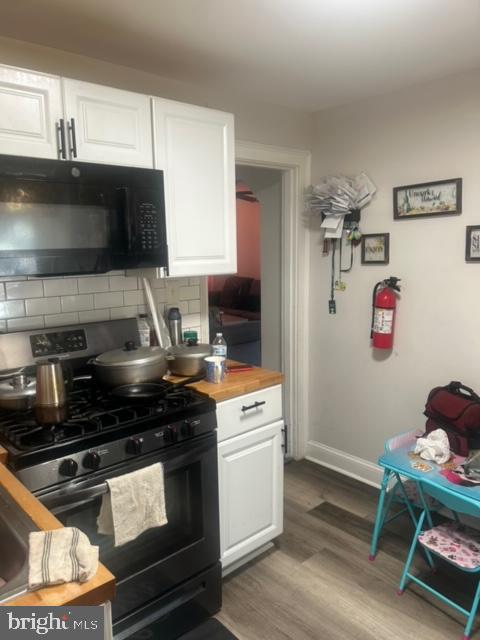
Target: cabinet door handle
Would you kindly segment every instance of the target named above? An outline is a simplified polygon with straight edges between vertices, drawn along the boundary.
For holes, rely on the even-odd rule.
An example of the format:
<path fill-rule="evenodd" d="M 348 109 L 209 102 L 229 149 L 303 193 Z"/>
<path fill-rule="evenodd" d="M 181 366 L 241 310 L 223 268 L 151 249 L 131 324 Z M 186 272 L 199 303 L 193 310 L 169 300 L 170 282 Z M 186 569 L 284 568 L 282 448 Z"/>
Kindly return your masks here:
<path fill-rule="evenodd" d="M 71 118 L 67 126 L 68 126 L 69 138 L 71 143 L 70 146 L 70 153 L 73 158 L 77 158 L 77 145 L 76 140 L 75 123 L 75 119 Z"/>
<path fill-rule="evenodd" d="M 241 411 L 244 412 L 254 409 L 256 409 L 261 406 L 266 404 L 266 401 L 261 401 L 259 402 L 257 401 L 251 405 L 246 406 L 244 405 L 242 406 Z"/>
<path fill-rule="evenodd" d="M 60 159 L 66 159 L 67 157 L 66 153 L 65 134 L 65 125 L 64 120 L 62 117 L 57 124 L 56 122 L 57 138 L 59 143 L 58 152 Z"/>

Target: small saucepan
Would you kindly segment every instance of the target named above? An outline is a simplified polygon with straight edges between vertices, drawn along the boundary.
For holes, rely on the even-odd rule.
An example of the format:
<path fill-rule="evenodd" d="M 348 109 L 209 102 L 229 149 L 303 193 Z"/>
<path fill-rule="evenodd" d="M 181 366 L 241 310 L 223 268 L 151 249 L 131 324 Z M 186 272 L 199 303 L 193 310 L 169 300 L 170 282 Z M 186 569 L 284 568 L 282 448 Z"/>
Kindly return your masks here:
<path fill-rule="evenodd" d="M 212 355 L 213 351 L 212 345 L 193 342 L 187 342 L 187 343 L 176 345 L 169 348 L 167 357 L 168 367 L 171 373 L 180 376 L 196 376 L 205 373 L 206 367 L 205 358 Z"/>
<path fill-rule="evenodd" d="M 36 392 L 36 381 L 35 377 L 28 377 L 23 373 L 17 372 L 9 378 L 0 381 L 0 407 L 9 410 L 20 411 L 32 408 L 35 402 Z"/>

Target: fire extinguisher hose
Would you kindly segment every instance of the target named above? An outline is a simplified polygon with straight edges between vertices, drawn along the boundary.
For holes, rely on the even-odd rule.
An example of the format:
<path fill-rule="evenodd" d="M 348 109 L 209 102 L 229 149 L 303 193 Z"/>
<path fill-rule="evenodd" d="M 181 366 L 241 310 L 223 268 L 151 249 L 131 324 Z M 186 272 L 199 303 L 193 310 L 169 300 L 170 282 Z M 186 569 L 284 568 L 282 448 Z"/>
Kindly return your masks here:
<path fill-rule="evenodd" d="M 371 322 L 370 339 L 373 339 L 374 330 L 375 308 L 375 301 L 377 292 L 379 288 L 383 285 L 385 281 L 379 281 L 375 286 L 373 290 L 372 301 L 372 311 Z"/>

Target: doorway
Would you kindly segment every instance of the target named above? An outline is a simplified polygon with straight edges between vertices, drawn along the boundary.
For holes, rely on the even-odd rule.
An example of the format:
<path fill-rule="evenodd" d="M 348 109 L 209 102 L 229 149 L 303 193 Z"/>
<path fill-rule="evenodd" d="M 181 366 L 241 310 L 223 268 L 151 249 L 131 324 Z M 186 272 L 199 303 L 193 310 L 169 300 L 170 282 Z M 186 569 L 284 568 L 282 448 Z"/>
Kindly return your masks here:
<path fill-rule="evenodd" d="M 282 342 L 282 189 L 283 170 L 243 165 L 236 166 L 237 258 L 237 274 L 228 276 L 211 276 L 208 283 L 209 293 L 210 339 L 218 332 L 222 333 L 227 343 L 229 357 L 238 361 L 279 371 L 283 371 Z"/>

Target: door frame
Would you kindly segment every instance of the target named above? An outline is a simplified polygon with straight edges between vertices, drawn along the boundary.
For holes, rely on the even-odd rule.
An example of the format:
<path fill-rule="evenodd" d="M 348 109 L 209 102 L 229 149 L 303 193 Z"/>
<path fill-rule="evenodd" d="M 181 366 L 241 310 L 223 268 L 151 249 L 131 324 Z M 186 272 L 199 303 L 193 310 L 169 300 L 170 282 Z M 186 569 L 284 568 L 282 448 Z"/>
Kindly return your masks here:
<path fill-rule="evenodd" d="M 303 215 L 305 210 L 304 199 L 305 189 L 311 182 L 311 155 L 309 151 L 292 148 L 271 146 L 247 141 L 237 140 L 235 146 L 235 164 L 264 168 L 277 169 L 282 170 L 282 249 L 283 253 L 282 284 L 282 367 L 285 375 L 284 390 L 284 419 L 289 428 L 289 435 L 287 456 L 300 459 L 305 456 L 309 420 L 308 411 L 308 372 L 309 300 L 308 296 L 309 284 L 309 247 L 307 226 Z"/>

